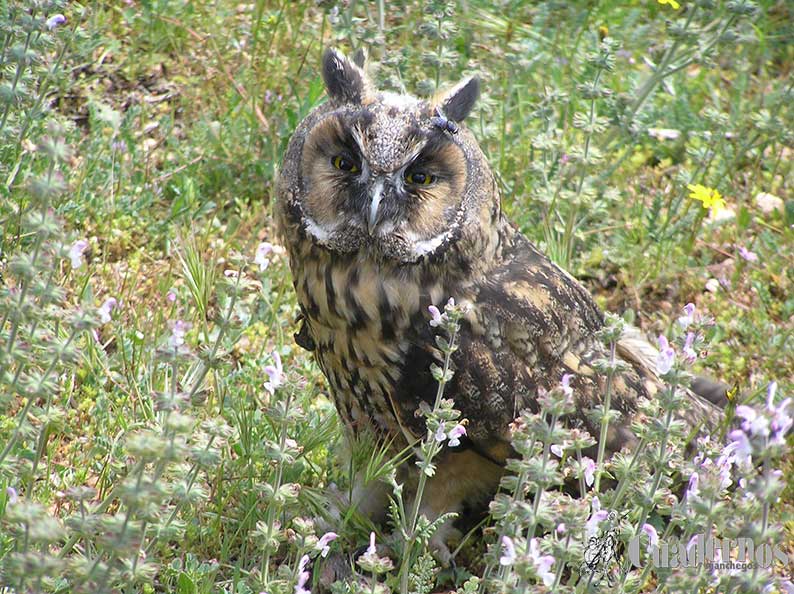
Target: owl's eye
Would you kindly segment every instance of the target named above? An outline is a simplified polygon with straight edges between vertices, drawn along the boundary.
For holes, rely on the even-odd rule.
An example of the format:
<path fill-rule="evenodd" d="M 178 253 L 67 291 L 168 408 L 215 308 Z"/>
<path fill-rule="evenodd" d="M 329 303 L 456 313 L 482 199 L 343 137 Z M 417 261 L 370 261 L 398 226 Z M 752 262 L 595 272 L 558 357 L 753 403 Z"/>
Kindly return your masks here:
<path fill-rule="evenodd" d="M 335 168 L 342 171 L 352 173 L 356 173 L 359 171 L 359 167 L 351 160 L 341 155 L 337 155 L 332 159 L 332 163 Z"/>
<path fill-rule="evenodd" d="M 405 179 L 407 183 L 415 185 L 430 185 L 436 181 L 436 176 L 429 173 L 418 171 L 413 171 L 405 173 Z"/>

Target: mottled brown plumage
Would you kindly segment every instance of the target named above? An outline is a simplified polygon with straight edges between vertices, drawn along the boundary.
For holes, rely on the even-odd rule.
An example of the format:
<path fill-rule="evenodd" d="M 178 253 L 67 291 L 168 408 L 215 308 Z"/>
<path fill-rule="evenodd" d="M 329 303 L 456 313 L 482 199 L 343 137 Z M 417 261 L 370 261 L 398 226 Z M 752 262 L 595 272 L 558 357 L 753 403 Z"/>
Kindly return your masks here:
<path fill-rule="evenodd" d="M 298 343 L 311 350 L 328 381 L 339 415 L 352 432 L 373 431 L 404 447 L 425 435 L 424 419 L 415 414 L 421 401 L 433 403 L 437 386 L 429 370 L 439 360 L 427 307 L 443 305 L 450 296 L 469 306 L 453 361 L 456 372 L 446 392 L 468 421 L 468 435 L 459 448 L 446 448 L 424 504 L 428 515 L 450 510 L 493 491 L 511 450 L 508 427 L 523 408 L 535 409 L 538 389 L 555 387 L 565 373 L 575 374 L 572 383 L 580 411 L 589 410 L 602 399 L 606 380 L 594 370 L 593 362 L 607 355 L 596 334 L 604 322 L 602 313 L 582 285 L 537 250 L 503 215 L 495 179 L 473 135 L 460 123 L 471 110 L 478 92 L 478 81 L 469 78 L 433 102 L 374 91 L 361 67 L 333 50 L 325 54 L 323 72 L 330 100 L 316 109 L 299 125 L 288 146 L 278 190 L 277 220 L 288 253 L 302 315 Z M 612 407 L 622 413 L 621 423 L 611 426 L 607 446 L 611 452 L 634 443 L 628 427 L 642 399 L 651 398 L 661 385 L 652 367 L 652 346 L 628 335 L 617 349 L 630 368 L 614 377 Z M 599 435 L 584 413 L 569 420 Z M 708 415 L 709 404 L 692 397 L 700 415 Z M 443 125 L 444 118 L 458 125 Z"/>

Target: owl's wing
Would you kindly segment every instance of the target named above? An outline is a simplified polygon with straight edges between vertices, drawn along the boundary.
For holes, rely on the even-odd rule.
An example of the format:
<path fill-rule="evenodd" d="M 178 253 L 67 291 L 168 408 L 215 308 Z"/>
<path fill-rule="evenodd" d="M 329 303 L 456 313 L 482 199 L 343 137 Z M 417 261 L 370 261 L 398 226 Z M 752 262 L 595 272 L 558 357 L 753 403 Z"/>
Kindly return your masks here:
<path fill-rule="evenodd" d="M 586 290 L 575 279 L 552 263 L 526 240 L 520 237 L 514 254 L 508 254 L 507 263 L 474 289 L 470 297 L 471 307 L 461 331 L 459 350 L 453 356 L 456 369 L 450 392 L 464 417 L 468 419 L 467 436 L 475 449 L 497 463 L 511 456 L 509 425 L 525 407 L 537 412 L 537 390 L 555 388 L 565 373 L 574 374 L 571 383 L 578 412 L 568 421 L 569 425 L 582 426 L 598 439 L 600 429 L 586 413 L 602 402 L 606 389 L 606 376 L 596 371 L 598 359 L 607 359 L 610 354 L 596 334 L 603 326 L 602 314 Z M 636 438 L 630 428 L 632 421 L 638 420 L 640 401 L 654 396 L 663 387 L 655 372 L 654 349 L 637 334 L 626 333 L 616 346 L 616 356 L 628 364 L 628 369 L 613 376 L 611 388 L 611 409 L 620 412 L 620 419 L 609 426 L 606 448 L 612 453 L 635 443 Z M 692 403 L 683 422 L 691 428 L 703 420 L 719 416 L 717 407 L 691 393 Z"/>

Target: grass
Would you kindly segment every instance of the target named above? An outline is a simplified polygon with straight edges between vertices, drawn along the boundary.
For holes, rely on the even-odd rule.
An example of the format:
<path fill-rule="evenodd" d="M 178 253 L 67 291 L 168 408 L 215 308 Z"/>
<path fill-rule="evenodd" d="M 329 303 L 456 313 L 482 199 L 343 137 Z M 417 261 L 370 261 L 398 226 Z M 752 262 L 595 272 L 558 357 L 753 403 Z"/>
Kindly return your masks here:
<path fill-rule="evenodd" d="M 316 552 L 316 537 L 329 528 L 340 534 L 333 552 L 364 546 L 372 529 L 388 543 L 388 531 L 349 511 L 339 520 L 319 520 L 334 490 L 349 490 L 353 471 L 339 459 L 346 445 L 322 376 L 309 355 L 294 344 L 296 306 L 285 256 L 273 252 L 265 269 L 253 260 L 259 243 L 275 242 L 270 209 L 281 156 L 296 125 L 325 96 L 318 68 L 324 47 L 368 48 L 380 87 L 429 94 L 475 71 L 483 78 L 483 95 L 470 125 L 498 175 L 506 211 L 523 232 L 588 286 L 603 308 L 625 315 L 650 335 L 668 334 L 688 301 L 715 320 L 696 368 L 736 386 L 743 401 L 760 402 L 771 379 L 784 397 L 794 392 L 794 158 L 792 7 L 785 1 L 687 2 L 678 10 L 654 1 L 625 3 L 488 2 L 166 2 L 133 2 L 1 4 L 0 13 L 0 221 L 0 320 L 0 556 L 4 591 L 287 592 L 300 580 L 302 555 Z M 416 554 L 413 591 L 462 588 L 468 575 L 483 576 L 485 541 L 494 556 L 495 531 L 462 546 L 457 571 L 435 574 L 428 556 Z M 788 518 L 794 495 L 791 459 L 783 459 L 786 487 L 770 508 L 773 521 L 787 523 L 783 538 L 790 553 L 794 526 Z M 729 216 L 718 221 L 688 195 L 690 182 L 714 188 L 724 196 Z M 286 381 L 274 394 L 262 387 L 276 351 L 284 361 Z M 80 237 L 88 241 L 81 266 L 73 269 L 65 252 Z M 351 459 L 381 478 L 389 474 L 368 456 L 366 449 Z M 118 300 L 110 322 L 100 323 L 98 309 L 110 296 Z M 652 591 L 656 582 L 644 574 L 639 584 L 621 584 L 625 591 Z M 182 345 L 174 328 L 178 319 L 190 324 Z M 50 30 L 44 21 L 61 12 L 67 21 Z"/>

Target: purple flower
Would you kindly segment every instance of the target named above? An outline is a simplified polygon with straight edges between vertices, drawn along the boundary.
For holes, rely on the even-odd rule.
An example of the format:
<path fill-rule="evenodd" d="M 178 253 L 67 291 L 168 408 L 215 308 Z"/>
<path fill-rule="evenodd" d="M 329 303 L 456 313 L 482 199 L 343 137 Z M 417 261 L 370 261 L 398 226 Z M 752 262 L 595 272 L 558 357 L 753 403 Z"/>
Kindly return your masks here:
<path fill-rule="evenodd" d="M 594 475 L 596 468 L 595 462 L 590 458 L 586 456 L 583 456 L 581 462 L 584 475 L 585 484 L 589 487 L 593 485 L 594 481 Z"/>
<path fill-rule="evenodd" d="M 779 405 L 774 406 L 774 399 L 777 388 L 777 382 L 769 382 L 767 393 L 767 410 L 771 415 L 771 427 L 772 435 L 770 443 L 777 445 L 784 445 L 786 436 L 794 423 L 790 413 L 792 398 L 785 398 Z"/>
<path fill-rule="evenodd" d="M 740 246 L 738 251 L 740 256 L 745 260 L 752 263 L 758 261 L 758 257 L 757 254 L 749 250 L 742 246 Z"/>
<path fill-rule="evenodd" d="M 659 540 L 658 534 L 656 530 L 652 525 L 646 523 L 641 527 L 641 531 L 647 535 L 648 539 L 648 551 L 657 546 L 658 546 Z"/>
<path fill-rule="evenodd" d="M 113 309 L 117 307 L 118 303 L 116 299 L 112 297 L 106 299 L 100 307 L 98 311 L 99 311 L 100 319 L 102 323 L 107 323 L 111 321 L 111 313 Z"/>
<path fill-rule="evenodd" d="M 270 259 L 266 257 L 273 251 L 273 245 L 268 242 L 264 242 L 259 244 L 256 250 L 254 262 L 259 265 L 261 272 L 267 269 L 270 263 Z"/>
<path fill-rule="evenodd" d="M 571 397 L 573 394 L 573 389 L 570 385 L 571 380 L 575 375 L 567 373 L 562 376 L 561 383 L 562 389 L 564 393 L 567 397 Z"/>
<path fill-rule="evenodd" d="M 326 558 L 330 550 L 330 543 L 337 539 L 338 535 L 333 532 L 327 532 L 320 538 L 318 542 L 318 546 L 321 550 L 321 557 Z"/>
<path fill-rule="evenodd" d="M 685 328 L 694 322 L 696 311 L 695 305 L 692 303 L 687 303 L 684 307 L 684 316 L 678 318 L 678 324 Z"/>
<path fill-rule="evenodd" d="M 276 389 L 283 385 L 284 376 L 281 358 L 277 351 L 273 351 L 272 355 L 275 363 L 275 365 L 271 365 L 265 366 L 264 370 L 270 380 L 263 385 L 272 395 Z"/>
<path fill-rule="evenodd" d="M 174 303 L 176 301 L 177 297 L 176 293 L 172 290 L 170 290 L 167 294 L 166 296 L 166 300 L 170 303 Z"/>
<path fill-rule="evenodd" d="M 743 419 L 742 425 L 742 429 L 751 435 L 765 437 L 769 435 L 770 428 L 768 419 L 753 408 L 745 405 L 736 406 L 736 416 Z"/>
<path fill-rule="evenodd" d="M 6 492 L 8 499 L 8 505 L 15 504 L 18 500 L 18 494 L 15 488 L 9 486 L 6 488 Z"/>
<path fill-rule="evenodd" d="M 89 245 L 88 241 L 84 239 L 81 239 L 74 242 L 70 247 L 68 252 L 68 256 L 70 259 L 72 269 L 79 269 L 83 263 L 83 252 L 87 249 Z"/>
<path fill-rule="evenodd" d="M 173 348 L 177 348 L 183 345 L 185 341 L 184 339 L 186 334 L 193 325 L 189 322 L 185 322 L 181 320 L 177 320 L 171 324 L 172 335 L 169 338 L 169 346 Z"/>
<path fill-rule="evenodd" d="M 546 587 L 550 587 L 555 582 L 555 574 L 550 570 L 554 563 L 554 557 L 550 555 L 541 555 L 537 537 L 530 540 L 529 554 L 529 558 L 533 564 L 538 575 L 541 579 Z"/>
<path fill-rule="evenodd" d="M 588 538 L 597 533 L 600 523 L 609 517 L 607 510 L 602 510 L 600 504 L 598 497 L 594 497 L 591 504 L 591 510 L 592 514 L 586 523 L 585 530 Z"/>
<path fill-rule="evenodd" d="M 673 349 L 669 344 L 667 339 L 664 335 L 660 335 L 658 339 L 659 351 L 656 362 L 657 366 L 657 372 L 659 375 L 663 375 L 667 373 L 672 369 L 675 359 L 675 354 Z"/>
<path fill-rule="evenodd" d="M 697 354 L 692 347 L 694 343 L 696 336 L 694 332 L 688 332 L 686 338 L 683 350 L 684 357 L 687 362 L 691 364 L 695 362 L 697 358 Z"/>
<path fill-rule="evenodd" d="M 741 430 L 733 430 L 728 436 L 731 441 L 736 444 L 734 451 L 734 459 L 737 464 L 745 466 L 752 466 L 752 445 L 749 440 L 747 434 Z"/>
<path fill-rule="evenodd" d="M 427 308 L 433 318 L 430 321 L 430 327 L 437 327 L 443 323 L 448 319 L 446 313 L 442 314 L 438 308 L 434 305 L 432 305 Z"/>
<path fill-rule="evenodd" d="M 567 528 L 565 523 L 561 523 L 557 525 L 556 530 L 557 534 L 560 535 L 564 535 L 566 531 Z"/>
<path fill-rule="evenodd" d="M 447 438 L 445 427 L 445 423 L 441 422 L 438 427 L 434 435 L 436 441 L 440 443 L 446 440 Z"/>
<path fill-rule="evenodd" d="M 507 536 L 502 536 L 501 542 L 502 544 L 503 553 L 499 560 L 500 565 L 505 566 L 511 565 L 515 562 L 516 558 L 516 553 L 514 545 L 512 539 Z"/>
<path fill-rule="evenodd" d="M 448 434 L 449 440 L 450 440 L 448 445 L 451 447 L 455 447 L 460 445 L 460 438 L 467 433 L 465 427 L 461 424 L 457 424 Z"/>
<path fill-rule="evenodd" d="M 297 582 L 294 589 L 294 594 L 311 594 L 310 590 L 309 590 L 304 587 L 310 578 L 310 573 L 305 569 L 309 562 L 309 555 L 303 555 L 299 563 L 298 571 L 299 573 Z"/>
<path fill-rule="evenodd" d="M 555 455 L 560 458 L 562 458 L 564 450 L 561 444 L 554 444 L 550 446 L 550 451 Z"/>
<path fill-rule="evenodd" d="M 46 20 L 45 25 L 48 30 L 53 30 L 66 22 L 66 17 L 62 14 L 58 13 L 53 15 Z"/>

